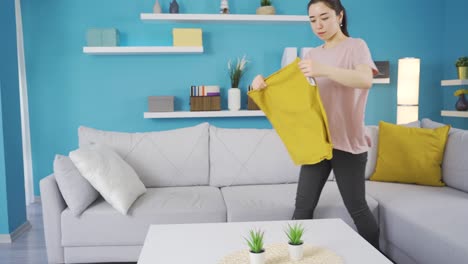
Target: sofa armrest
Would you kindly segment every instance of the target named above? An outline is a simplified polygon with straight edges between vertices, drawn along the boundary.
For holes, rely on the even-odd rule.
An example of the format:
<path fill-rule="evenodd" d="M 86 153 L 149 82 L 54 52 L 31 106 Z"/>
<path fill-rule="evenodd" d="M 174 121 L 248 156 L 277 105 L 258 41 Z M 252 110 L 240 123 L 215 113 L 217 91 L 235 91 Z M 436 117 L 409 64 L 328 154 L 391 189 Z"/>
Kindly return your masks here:
<path fill-rule="evenodd" d="M 44 227 L 45 238 L 48 260 L 49 263 L 64 263 L 64 250 L 61 243 L 61 214 L 67 206 L 60 192 L 54 175 L 50 175 L 40 180 L 40 188 L 42 207 Z"/>

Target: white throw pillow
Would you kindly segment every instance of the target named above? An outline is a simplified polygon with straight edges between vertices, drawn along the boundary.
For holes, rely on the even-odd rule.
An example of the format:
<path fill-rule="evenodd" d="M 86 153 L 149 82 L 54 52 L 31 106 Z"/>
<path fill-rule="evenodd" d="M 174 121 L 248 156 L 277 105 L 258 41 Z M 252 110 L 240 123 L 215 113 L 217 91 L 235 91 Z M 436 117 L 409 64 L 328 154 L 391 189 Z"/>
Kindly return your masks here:
<path fill-rule="evenodd" d="M 61 193 L 68 207 L 75 216 L 79 216 L 84 211 L 99 197 L 99 193 L 94 189 L 86 179 L 82 176 L 69 157 L 56 154 L 53 166 L 54 168 L 54 175 Z"/>
<path fill-rule="evenodd" d="M 116 153 L 107 146 L 98 144 L 83 146 L 74 151 L 70 152 L 69 156 L 84 178 L 86 178 L 89 182 L 103 197 L 111 205 L 122 214 L 126 215 L 130 207 L 140 195 L 146 192 L 145 187 L 133 169 Z"/>
<path fill-rule="evenodd" d="M 374 173 L 376 164 L 377 156 L 378 136 L 378 126 L 367 126 L 366 129 L 366 133 L 369 137 L 371 142 L 371 145 L 368 151 L 368 154 L 365 172 L 365 179 L 369 179 L 372 174 Z"/>
<path fill-rule="evenodd" d="M 466 152 L 468 145 L 468 131 L 463 129 L 451 128 L 448 137 L 444 153 L 444 158 L 442 164 L 442 171 L 443 181 L 450 187 L 458 189 L 468 193 L 468 166 L 467 168 L 468 159 Z M 422 119 L 422 127 L 432 129 L 447 125 L 445 124 L 436 122 L 429 119 Z"/>

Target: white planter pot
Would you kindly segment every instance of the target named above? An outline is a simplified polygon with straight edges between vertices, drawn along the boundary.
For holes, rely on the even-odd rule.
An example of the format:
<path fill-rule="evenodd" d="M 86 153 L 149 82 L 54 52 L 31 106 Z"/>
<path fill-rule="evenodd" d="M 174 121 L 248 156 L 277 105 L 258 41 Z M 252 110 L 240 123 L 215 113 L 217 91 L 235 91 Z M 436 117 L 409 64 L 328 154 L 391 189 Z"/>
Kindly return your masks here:
<path fill-rule="evenodd" d="M 302 260 L 303 256 L 303 244 L 299 245 L 294 245 L 288 244 L 289 256 L 291 261 L 297 261 Z"/>
<path fill-rule="evenodd" d="M 228 109 L 231 111 L 236 111 L 240 110 L 241 104 L 241 93 L 239 88 L 231 88 L 229 89 L 228 90 Z"/>
<path fill-rule="evenodd" d="M 261 252 L 263 253 L 255 253 L 249 252 L 250 262 L 250 264 L 264 264 L 265 262 L 265 251 Z"/>
<path fill-rule="evenodd" d="M 276 12 L 275 8 L 272 6 L 264 6 L 257 8 L 256 13 L 256 14 L 261 15 L 274 15 Z"/>

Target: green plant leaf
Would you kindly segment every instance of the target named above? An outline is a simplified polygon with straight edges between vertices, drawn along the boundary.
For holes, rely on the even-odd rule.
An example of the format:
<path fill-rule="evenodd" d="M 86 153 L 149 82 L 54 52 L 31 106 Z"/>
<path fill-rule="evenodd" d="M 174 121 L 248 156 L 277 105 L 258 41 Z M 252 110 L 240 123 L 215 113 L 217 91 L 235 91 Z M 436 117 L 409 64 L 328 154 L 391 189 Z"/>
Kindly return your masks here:
<path fill-rule="evenodd" d="M 468 67 L 468 57 L 465 56 L 463 57 L 458 58 L 455 64 L 456 67 Z"/>
<path fill-rule="evenodd" d="M 271 0 L 261 0 L 261 6 L 271 6 L 272 4 L 271 5 Z"/>
<path fill-rule="evenodd" d="M 302 237 L 302 236 L 304 232 L 304 227 L 299 223 L 297 223 L 293 225 L 288 224 L 288 228 L 285 231 L 286 234 L 289 240 L 288 243 L 292 245 L 299 245 L 303 244 Z"/>
<path fill-rule="evenodd" d="M 249 237 L 247 238 L 243 238 L 246 240 L 251 252 L 255 253 L 259 253 L 263 252 L 263 242 L 264 232 L 260 230 L 250 230 L 249 233 Z"/>
<path fill-rule="evenodd" d="M 233 63 L 230 59 L 228 65 L 228 70 L 231 82 L 231 88 L 239 88 L 239 84 L 240 80 L 244 73 L 246 69 L 248 62 L 245 55 L 241 58 L 236 59 L 238 61 Z"/>

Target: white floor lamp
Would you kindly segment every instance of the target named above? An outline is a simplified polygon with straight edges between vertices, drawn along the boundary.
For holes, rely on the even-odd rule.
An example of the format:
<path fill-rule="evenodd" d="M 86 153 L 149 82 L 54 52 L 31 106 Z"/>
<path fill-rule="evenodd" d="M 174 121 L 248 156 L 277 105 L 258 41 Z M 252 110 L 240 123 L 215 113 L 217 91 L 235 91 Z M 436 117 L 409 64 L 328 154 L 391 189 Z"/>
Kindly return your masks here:
<path fill-rule="evenodd" d="M 419 91 L 420 69 L 420 59 L 416 58 L 403 58 L 398 60 L 398 73 L 397 96 L 397 124 L 403 124 L 419 120 L 418 119 L 419 103 Z"/>

